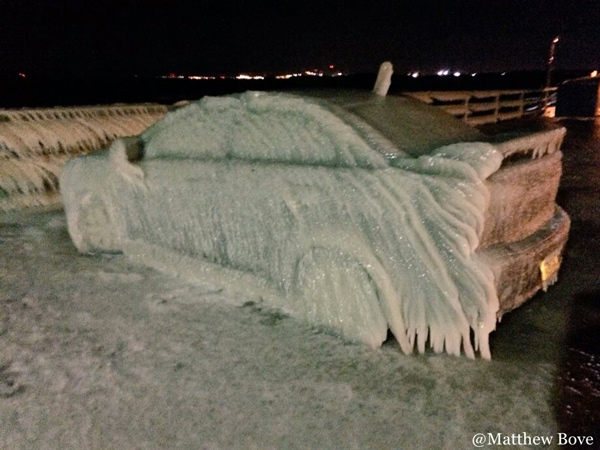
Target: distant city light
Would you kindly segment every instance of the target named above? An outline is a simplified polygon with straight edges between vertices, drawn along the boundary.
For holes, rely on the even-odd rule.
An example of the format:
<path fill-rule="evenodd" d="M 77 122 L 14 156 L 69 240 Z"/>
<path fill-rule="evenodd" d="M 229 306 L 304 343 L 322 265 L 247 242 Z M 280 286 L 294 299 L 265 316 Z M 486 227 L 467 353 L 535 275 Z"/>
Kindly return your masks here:
<path fill-rule="evenodd" d="M 264 76 L 255 76 L 244 74 L 240 74 L 235 77 L 235 78 L 239 80 L 264 80 Z"/>
<path fill-rule="evenodd" d="M 596 77 L 598 76 L 598 70 L 595 70 L 591 72 L 590 76 L 595 78 Z"/>
<path fill-rule="evenodd" d="M 219 79 L 223 80 L 227 79 L 248 80 L 264 80 L 268 76 L 274 76 L 274 78 L 282 80 L 297 77 L 309 76 L 314 77 L 322 77 L 327 76 L 334 77 L 345 76 L 343 72 L 326 72 L 316 69 L 301 72 L 273 75 L 256 75 L 243 73 L 236 75 L 220 75 L 216 76 L 198 75 L 182 75 L 174 73 L 159 76 L 159 78 L 174 79 L 203 80 L 214 80 Z M 25 74 L 18 73 L 18 75 L 25 78 Z M 418 76 L 418 72 L 415 76 L 413 73 L 414 77 Z"/>
<path fill-rule="evenodd" d="M 439 76 L 445 76 L 449 75 L 450 71 L 449 69 L 443 69 L 437 72 L 438 77 Z"/>
<path fill-rule="evenodd" d="M 293 73 L 289 74 L 285 74 L 277 75 L 274 77 L 277 79 L 289 79 L 293 77 L 300 77 L 304 74 L 300 73 Z"/>
<path fill-rule="evenodd" d="M 472 73 L 471 76 L 474 77 L 478 74 L 476 73 Z"/>
<path fill-rule="evenodd" d="M 409 76 L 413 78 L 418 78 L 420 74 L 418 71 L 411 71 L 413 72 L 409 72 L 408 75 Z"/>
<path fill-rule="evenodd" d="M 330 66 L 329 64 L 329 69 L 333 69 L 334 67 L 334 66 L 332 63 Z"/>
<path fill-rule="evenodd" d="M 457 71 L 453 73 L 453 76 L 457 77 L 461 76 L 461 72 Z"/>
<path fill-rule="evenodd" d="M 19 77 L 24 78 L 27 76 L 23 73 L 18 73 Z"/>
<path fill-rule="evenodd" d="M 183 79 L 187 78 L 186 76 L 182 75 L 178 75 L 174 73 L 169 73 L 168 75 L 164 75 L 159 78 L 177 79 Z"/>

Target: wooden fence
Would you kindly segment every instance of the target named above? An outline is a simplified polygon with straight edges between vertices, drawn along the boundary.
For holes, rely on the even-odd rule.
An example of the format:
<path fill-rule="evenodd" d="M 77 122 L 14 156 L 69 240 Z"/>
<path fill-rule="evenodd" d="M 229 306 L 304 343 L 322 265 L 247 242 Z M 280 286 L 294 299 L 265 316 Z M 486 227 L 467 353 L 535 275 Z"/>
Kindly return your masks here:
<path fill-rule="evenodd" d="M 436 107 L 440 108 L 471 125 L 478 125 L 529 116 L 543 114 L 547 107 L 554 104 L 556 99 L 556 88 L 532 90 L 500 90 L 478 91 L 429 91 L 404 93 L 404 94 Z"/>

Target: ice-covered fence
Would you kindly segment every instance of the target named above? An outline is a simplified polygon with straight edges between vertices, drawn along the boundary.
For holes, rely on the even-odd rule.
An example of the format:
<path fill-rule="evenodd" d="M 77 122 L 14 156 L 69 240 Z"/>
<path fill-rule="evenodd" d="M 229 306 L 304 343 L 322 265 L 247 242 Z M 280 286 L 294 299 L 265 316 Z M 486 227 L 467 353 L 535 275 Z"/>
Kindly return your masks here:
<path fill-rule="evenodd" d="M 556 93 L 556 88 L 532 90 L 499 90 L 477 91 L 429 91 L 404 93 L 406 95 L 440 108 L 471 125 L 478 125 L 523 117 L 542 113 L 548 105 L 555 103 Z"/>
<path fill-rule="evenodd" d="M 152 124 L 164 116 L 167 110 L 166 106 L 155 104 L 68 107 L 12 110 L 0 110 L 0 211 L 28 206 L 59 204 L 60 200 L 58 189 L 58 180 L 62 166 L 70 157 L 95 151 L 105 147 L 116 138 L 139 134 Z"/>

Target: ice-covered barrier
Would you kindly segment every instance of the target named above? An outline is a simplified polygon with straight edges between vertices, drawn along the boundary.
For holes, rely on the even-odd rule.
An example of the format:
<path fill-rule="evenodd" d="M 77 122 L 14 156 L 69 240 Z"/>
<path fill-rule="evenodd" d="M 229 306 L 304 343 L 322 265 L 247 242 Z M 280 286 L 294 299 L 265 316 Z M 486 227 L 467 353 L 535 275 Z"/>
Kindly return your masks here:
<path fill-rule="evenodd" d="M 495 144 L 506 158 L 518 156 L 527 156 L 533 159 L 540 158 L 546 155 L 553 154 L 559 151 L 566 133 L 566 128 L 558 128 L 556 129 L 543 131 L 519 136 L 505 135 L 503 139 Z"/>
<path fill-rule="evenodd" d="M 138 134 L 166 114 L 166 107 L 159 105 L 123 105 L 15 110 L 0 110 L 0 210 L 29 206 L 59 203 L 58 180 L 62 166 L 72 156 L 93 152 L 106 146 L 116 138 Z"/>
<path fill-rule="evenodd" d="M 120 250 L 142 262 L 186 277 L 225 272 L 227 282 L 247 292 L 250 285 L 266 300 L 310 322 L 338 331 L 347 337 L 379 347 L 390 329 L 404 352 L 424 351 L 428 343 L 436 351 L 472 356 L 478 348 L 484 358 L 490 358 L 488 335 L 495 327 L 498 301 L 492 272 L 476 253 L 490 196 L 483 181 L 500 167 L 503 155 L 492 145 L 482 142 L 447 145 L 420 157 L 411 157 L 400 151 L 392 152 L 394 145 L 362 120 L 327 102 L 281 94 L 250 93 L 219 98 L 206 98 L 170 114 L 141 135 L 138 141 L 113 143 L 110 152 L 69 161 L 60 179 L 70 235 L 80 251 Z M 131 145 L 143 147 L 144 158 L 136 162 L 129 161 L 127 148 Z"/>

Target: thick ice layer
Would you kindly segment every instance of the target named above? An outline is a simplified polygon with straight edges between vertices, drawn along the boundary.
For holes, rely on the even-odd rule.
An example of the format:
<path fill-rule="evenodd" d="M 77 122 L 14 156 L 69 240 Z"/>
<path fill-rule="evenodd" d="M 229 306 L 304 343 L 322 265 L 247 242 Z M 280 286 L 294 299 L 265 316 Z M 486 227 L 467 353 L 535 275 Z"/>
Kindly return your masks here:
<path fill-rule="evenodd" d="M 340 331 L 344 336 L 378 346 L 384 341 L 389 327 L 405 353 L 425 350 L 427 341 L 436 352 L 474 354 L 470 333 L 474 331 L 476 349 L 489 359 L 488 335 L 495 327 L 498 304 L 492 272 L 475 254 L 489 198 L 483 180 L 498 169 L 503 156 L 490 144 L 468 143 L 445 146 L 425 157 L 387 159 L 366 138 L 357 118 L 347 122 L 332 109 L 315 102 L 282 95 L 246 95 L 205 100 L 170 115 L 143 134 L 145 157 L 136 167 L 125 160 L 122 142 L 112 146 L 110 162 L 107 155 L 68 162 L 61 181 L 71 236 L 80 250 L 121 249 L 145 263 L 187 276 L 197 272 L 213 276 L 223 266 L 227 282 L 244 290 L 251 285 L 266 299 L 311 322 Z M 380 143 L 386 139 L 373 132 L 371 142 Z"/>
<path fill-rule="evenodd" d="M 559 128 L 555 129 L 529 134 L 523 136 L 505 135 L 498 136 L 499 140 L 497 147 L 500 152 L 506 157 L 512 156 L 516 154 L 523 154 L 530 155 L 532 159 L 540 158 L 548 154 L 552 154 L 560 150 L 566 132 L 566 128 Z"/>
<path fill-rule="evenodd" d="M 373 151 L 376 144 L 370 144 L 360 137 L 360 130 L 345 122 L 332 111 L 333 107 L 324 102 L 312 101 L 293 96 L 267 95 L 256 92 L 249 92 L 238 96 L 208 97 L 168 115 L 161 121 L 142 134 L 146 158 L 240 159 L 247 161 L 275 162 L 294 164 L 381 168 L 388 166 L 382 152 Z"/>
<path fill-rule="evenodd" d="M 23 206 L 52 202 L 55 197 L 49 195 L 58 190 L 58 177 L 65 162 L 73 156 L 98 150 L 107 145 L 115 138 L 138 134 L 164 115 L 166 108 L 159 105 L 131 105 L 127 106 L 112 106 L 38 109 L 20 110 L 0 110 L 0 193 L 0 210 Z"/>

